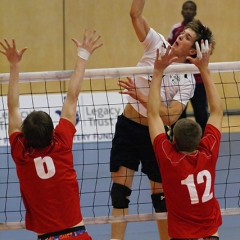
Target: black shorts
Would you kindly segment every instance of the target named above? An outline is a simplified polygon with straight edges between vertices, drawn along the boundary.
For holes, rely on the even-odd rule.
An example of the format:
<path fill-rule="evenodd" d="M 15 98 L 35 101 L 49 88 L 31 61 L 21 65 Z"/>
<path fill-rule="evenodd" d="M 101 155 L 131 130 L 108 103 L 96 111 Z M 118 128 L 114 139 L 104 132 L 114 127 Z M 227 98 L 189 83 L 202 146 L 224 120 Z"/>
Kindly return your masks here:
<path fill-rule="evenodd" d="M 135 122 L 127 118 L 123 115 L 120 115 L 116 124 L 115 134 L 112 142 L 112 146 L 110 158 L 110 171 L 114 172 L 118 171 L 119 167 L 122 166 L 135 171 L 138 171 L 138 167 L 141 161 L 142 168 L 142 172 L 147 175 L 149 179 L 155 182 L 162 182 L 162 181 L 157 161 L 156 160 L 155 155 L 151 141 L 148 127 Z"/>

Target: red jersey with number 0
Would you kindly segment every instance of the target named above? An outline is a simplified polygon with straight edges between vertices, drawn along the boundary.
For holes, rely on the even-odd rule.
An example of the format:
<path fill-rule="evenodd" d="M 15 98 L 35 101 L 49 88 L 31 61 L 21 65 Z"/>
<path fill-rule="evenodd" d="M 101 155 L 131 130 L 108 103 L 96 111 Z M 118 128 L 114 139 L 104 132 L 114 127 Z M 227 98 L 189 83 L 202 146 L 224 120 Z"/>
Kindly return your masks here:
<path fill-rule="evenodd" d="M 25 140 L 21 132 L 16 132 L 10 135 L 11 152 L 13 159 L 16 165 L 16 169 L 20 184 L 20 189 L 26 210 L 26 218 L 25 216 L 26 229 L 39 233 L 53 232 L 65 229 L 74 226 L 82 220 L 82 216 L 80 210 L 80 204 L 78 183 L 76 177 L 76 173 L 73 166 L 72 144 L 74 135 L 76 131 L 72 123 L 65 119 L 60 119 L 59 123 L 54 130 L 54 136 L 51 145 L 44 149 L 38 150 L 32 148 L 28 149 L 25 148 Z"/>
<path fill-rule="evenodd" d="M 214 126 L 207 124 L 204 135 L 200 142 L 197 152 L 193 154 L 189 155 L 177 151 L 176 146 L 170 143 L 167 138 L 165 133 L 159 135 L 155 138 L 153 146 L 160 169 L 163 183 L 163 188 L 165 195 L 168 213 L 168 226 L 169 236 L 172 238 L 199 238 L 209 236 L 217 232 L 218 228 L 222 222 L 220 207 L 218 202 L 214 195 L 215 170 L 219 152 L 220 145 L 221 133 Z"/>

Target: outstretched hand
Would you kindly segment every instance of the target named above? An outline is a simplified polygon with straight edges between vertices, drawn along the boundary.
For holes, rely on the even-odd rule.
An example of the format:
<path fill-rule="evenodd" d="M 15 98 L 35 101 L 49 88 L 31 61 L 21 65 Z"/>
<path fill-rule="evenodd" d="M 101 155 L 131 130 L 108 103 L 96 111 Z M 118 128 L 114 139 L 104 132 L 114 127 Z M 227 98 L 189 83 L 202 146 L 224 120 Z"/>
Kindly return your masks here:
<path fill-rule="evenodd" d="M 154 65 L 154 69 L 164 71 L 170 64 L 178 59 L 178 57 L 173 55 L 171 51 L 171 46 L 169 45 L 166 50 L 163 45 L 160 49 L 157 49 L 156 57 Z"/>
<path fill-rule="evenodd" d="M 12 39 L 12 45 L 11 47 L 10 43 L 5 39 L 4 38 L 5 44 L 4 43 L 0 41 L 0 45 L 2 46 L 4 50 L 0 50 L 0 52 L 6 56 L 10 64 L 15 64 L 20 62 L 24 53 L 27 49 L 26 47 L 19 51 L 16 48 L 16 44 L 14 39 Z"/>
<path fill-rule="evenodd" d="M 95 38 L 96 30 L 92 30 L 94 31 L 90 34 L 90 37 L 88 37 L 88 29 L 85 29 L 84 35 L 82 43 L 77 40 L 78 39 L 73 38 L 72 40 L 78 48 L 82 48 L 84 49 L 91 54 L 98 48 L 102 46 L 103 45 L 102 43 L 95 45 L 97 41 L 102 37 L 99 35 L 96 37 Z"/>
<path fill-rule="evenodd" d="M 144 103 L 146 97 L 136 86 L 133 80 L 129 77 L 127 77 L 127 80 L 121 80 L 121 78 L 118 82 L 118 84 L 121 88 L 125 89 L 118 92 L 121 94 L 126 94 L 130 96 L 134 99 L 136 100 L 143 101 Z"/>
<path fill-rule="evenodd" d="M 200 69 L 201 69 L 208 66 L 209 60 L 211 53 L 212 48 L 212 44 L 209 45 L 208 42 L 208 40 L 205 40 L 205 44 L 203 40 L 201 40 L 201 50 L 198 42 L 195 42 L 195 44 L 197 52 L 197 57 L 195 58 L 193 58 L 189 56 L 186 59 L 190 61 L 190 63 L 194 64 L 195 65 Z"/>

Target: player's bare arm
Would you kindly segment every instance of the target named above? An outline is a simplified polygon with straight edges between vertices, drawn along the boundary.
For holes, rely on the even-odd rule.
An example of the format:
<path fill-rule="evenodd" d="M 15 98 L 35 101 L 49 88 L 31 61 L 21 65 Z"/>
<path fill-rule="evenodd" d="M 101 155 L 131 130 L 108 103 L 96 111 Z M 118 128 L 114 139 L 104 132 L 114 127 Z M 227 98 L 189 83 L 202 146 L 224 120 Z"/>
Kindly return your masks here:
<path fill-rule="evenodd" d="M 156 59 L 154 65 L 154 69 L 152 81 L 150 87 L 150 91 L 148 97 L 147 109 L 147 113 L 149 128 L 151 140 L 153 142 L 156 136 L 160 134 L 165 132 L 165 130 L 163 122 L 159 114 L 159 110 L 161 105 L 161 99 L 160 92 L 163 73 L 164 69 L 177 59 L 177 57 L 173 57 L 170 50 L 170 45 L 167 49 L 166 53 L 165 53 L 161 51 L 161 53 L 158 48 L 157 50 L 157 54 Z"/>
<path fill-rule="evenodd" d="M 82 43 L 77 40 L 78 39 L 73 38 L 72 41 L 74 42 L 78 49 L 78 58 L 75 67 L 74 71 L 70 79 L 67 96 L 64 102 L 61 115 L 62 118 L 65 118 L 72 122 L 75 126 L 76 124 L 76 109 L 77 101 L 81 88 L 83 80 L 86 67 L 86 64 L 89 57 L 96 49 L 102 46 L 102 44 L 96 44 L 98 40 L 99 40 L 101 36 L 95 36 L 96 32 L 96 30 L 94 30 L 88 37 L 88 31 L 89 30 L 85 29 L 84 35 Z"/>
<path fill-rule="evenodd" d="M 8 134 L 10 135 L 14 132 L 19 131 L 21 130 L 22 120 L 19 108 L 19 72 L 20 64 L 22 57 L 24 53 L 27 49 L 26 47 L 19 51 L 16 48 L 16 44 L 14 39 L 12 39 L 12 45 L 8 40 L 4 39 L 4 42 L 0 42 L 0 44 L 4 50 L 0 50 L 0 52 L 6 56 L 9 62 L 10 66 L 10 77 L 9 82 L 7 99 L 8 109 L 8 118 L 9 122 L 8 127 Z"/>
<path fill-rule="evenodd" d="M 163 103 L 161 104 L 160 109 L 160 115 L 162 119 L 164 124 L 170 126 L 176 122 L 179 118 L 182 112 L 185 108 L 186 106 L 180 102 L 175 100 L 173 100 L 170 105 L 171 106 L 165 107 L 167 106 Z"/>
<path fill-rule="evenodd" d="M 150 29 L 150 27 L 147 21 L 143 15 L 142 14 L 145 3 L 145 0 L 133 0 L 130 12 L 130 15 L 132 22 L 134 28 L 137 36 L 140 42 L 144 41 Z"/>
<path fill-rule="evenodd" d="M 208 45 L 208 41 L 206 39 L 205 44 L 203 40 L 201 42 L 201 50 L 199 45 L 196 41 L 197 57 L 194 59 L 188 56 L 189 61 L 194 64 L 198 67 L 202 77 L 206 91 L 207 97 L 209 103 L 210 109 L 210 115 L 207 123 L 211 124 L 221 131 L 223 114 L 222 107 L 222 103 L 217 89 L 214 83 L 211 78 L 211 74 L 209 68 L 208 69 L 209 60 L 211 52 L 212 44 Z"/>

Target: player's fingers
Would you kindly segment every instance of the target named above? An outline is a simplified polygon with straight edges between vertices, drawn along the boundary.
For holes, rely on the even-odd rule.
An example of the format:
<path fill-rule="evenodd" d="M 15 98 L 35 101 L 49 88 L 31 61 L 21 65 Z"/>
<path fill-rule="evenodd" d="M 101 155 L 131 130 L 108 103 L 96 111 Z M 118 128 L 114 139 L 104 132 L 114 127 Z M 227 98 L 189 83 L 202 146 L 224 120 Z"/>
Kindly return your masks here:
<path fill-rule="evenodd" d="M 207 38 L 205 41 L 205 46 L 208 52 L 209 49 L 209 46 Z"/>
<path fill-rule="evenodd" d="M 87 39 L 88 33 L 88 29 L 86 27 L 84 31 L 83 42 Z"/>
<path fill-rule="evenodd" d="M 6 40 L 8 39 L 4 39 L 5 42 L 8 48 L 12 48 L 11 47 L 8 41 Z"/>
<path fill-rule="evenodd" d="M 119 80 L 118 83 L 119 87 L 120 85 L 121 87 L 127 89 L 131 87 L 126 83 L 127 82 L 121 81 Z"/>
<path fill-rule="evenodd" d="M 12 39 L 12 43 L 13 49 L 16 49 L 16 46 L 15 39 Z"/>
<path fill-rule="evenodd" d="M 209 44 L 207 38 L 205 41 L 205 46 L 207 53 L 209 50 Z"/>
<path fill-rule="evenodd" d="M 201 51 L 202 53 L 206 53 L 206 48 L 205 47 L 203 39 L 201 42 Z"/>
<path fill-rule="evenodd" d="M 166 52 L 166 51 L 165 47 L 162 45 L 160 49 L 160 54 L 162 58 L 165 54 Z"/>
<path fill-rule="evenodd" d="M 20 52 L 21 55 L 25 54 L 24 53 L 27 49 L 27 47 L 23 48 Z"/>
<path fill-rule="evenodd" d="M 77 39 L 73 38 L 72 39 L 72 40 L 78 48 L 79 45 L 80 47 L 80 44 Z"/>
<path fill-rule="evenodd" d="M 91 53 L 102 46 L 103 44 L 102 42 L 101 44 L 95 45 L 92 50 Z"/>
<path fill-rule="evenodd" d="M 171 52 L 171 46 L 169 44 L 166 50 L 166 54 L 168 54 L 168 56 Z"/>
<path fill-rule="evenodd" d="M 133 85 L 135 85 L 135 84 L 132 78 L 131 77 L 127 77 L 128 82 Z"/>
<path fill-rule="evenodd" d="M 195 44 L 197 52 L 197 58 L 201 59 L 202 58 L 202 54 L 200 50 L 200 47 L 198 42 L 195 42 Z"/>
<path fill-rule="evenodd" d="M 95 35 L 96 34 L 96 30 L 94 29 L 91 34 L 89 38 L 89 41 L 92 42 Z"/>
<path fill-rule="evenodd" d="M 1 41 L 0 44 L 4 49 L 4 50 L 8 50 L 7 49 L 3 43 Z"/>
<path fill-rule="evenodd" d="M 160 60 L 161 60 L 161 54 L 160 49 L 157 49 L 157 59 Z"/>
<path fill-rule="evenodd" d="M 129 94 L 126 92 L 122 91 L 118 91 L 119 94 Z"/>
<path fill-rule="evenodd" d="M 191 63 L 193 63 L 195 59 L 189 56 L 187 56 L 186 59 L 187 60 Z"/>
<path fill-rule="evenodd" d="M 101 37 L 101 35 L 98 35 L 92 42 L 93 46 Z"/>
<path fill-rule="evenodd" d="M 210 43 L 209 46 L 209 51 L 211 54 L 212 48 L 212 43 Z"/>
<path fill-rule="evenodd" d="M 5 55 L 7 54 L 4 52 L 5 51 L 0 50 L 0 52 Z"/>

